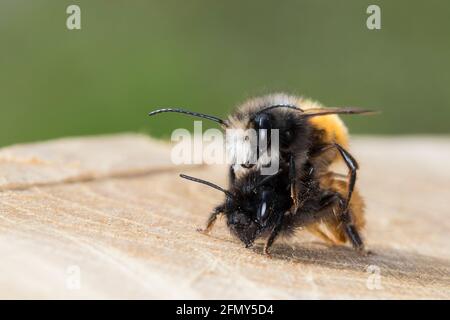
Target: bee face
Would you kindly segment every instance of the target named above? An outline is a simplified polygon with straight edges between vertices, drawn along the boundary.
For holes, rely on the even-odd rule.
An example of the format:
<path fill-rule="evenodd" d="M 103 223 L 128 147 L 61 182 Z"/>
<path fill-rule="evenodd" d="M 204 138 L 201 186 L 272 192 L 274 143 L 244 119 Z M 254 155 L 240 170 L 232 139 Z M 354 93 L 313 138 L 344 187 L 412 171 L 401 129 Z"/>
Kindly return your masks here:
<path fill-rule="evenodd" d="M 271 139 L 275 118 L 269 113 L 260 113 L 243 123 L 233 124 L 236 126 L 241 126 L 237 129 L 229 129 L 226 133 L 226 141 L 227 155 L 231 161 L 234 172 L 238 176 L 242 176 L 250 169 L 254 169 L 258 170 L 264 167 L 270 167 L 273 158 L 278 159 L 279 155 L 278 145 L 272 148 Z"/>
<path fill-rule="evenodd" d="M 257 223 L 256 216 L 256 212 L 258 204 L 257 194 L 250 190 L 241 189 L 242 193 L 237 194 L 232 198 L 228 198 L 226 204 L 227 211 L 226 209 L 227 224 L 232 234 L 242 241 L 246 247 L 250 247 L 261 232 L 261 226 Z"/>
<path fill-rule="evenodd" d="M 242 129 L 234 129 L 226 130 L 226 143 L 227 155 L 232 163 L 235 170 L 238 171 L 242 168 L 245 169 L 250 169 L 256 165 L 257 161 L 257 148 L 258 142 L 256 132 L 253 128 L 248 128 Z"/>
<path fill-rule="evenodd" d="M 291 199 L 288 193 L 280 192 L 276 190 L 277 185 L 265 185 L 255 189 L 242 186 L 239 187 L 241 192 L 239 196 L 231 198 L 227 201 L 227 224 L 231 232 L 248 247 L 252 245 L 255 240 L 261 236 L 263 236 L 272 230 L 275 222 L 279 214 L 283 214 L 291 205 Z M 245 180 L 244 184 L 249 182 Z"/>
<path fill-rule="evenodd" d="M 244 243 L 246 247 L 250 247 L 261 232 L 261 226 L 257 224 L 251 216 L 250 212 L 237 210 L 227 215 L 227 224 L 231 232 Z"/>

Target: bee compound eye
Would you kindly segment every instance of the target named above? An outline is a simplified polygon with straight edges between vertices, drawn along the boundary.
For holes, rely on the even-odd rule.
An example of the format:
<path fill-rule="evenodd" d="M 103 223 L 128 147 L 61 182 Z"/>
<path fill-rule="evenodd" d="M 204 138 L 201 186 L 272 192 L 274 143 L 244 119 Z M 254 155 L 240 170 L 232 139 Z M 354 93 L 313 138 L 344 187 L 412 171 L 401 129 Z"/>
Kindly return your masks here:
<path fill-rule="evenodd" d="M 257 223 L 263 226 L 265 225 L 268 217 L 268 207 L 267 202 L 264 201 L 259 205 L 256 218 L 257 218 Z"/>
<path fill-rule="evenodd" d="M 257 125 L 258 129 L 264 129 L 268 130 L 271 129 L 271 123 L 269 115 L 262 113 L 264 114 L 260 114 L 258 118 L 257 116 L 256 122 L 257 120 Z"/>

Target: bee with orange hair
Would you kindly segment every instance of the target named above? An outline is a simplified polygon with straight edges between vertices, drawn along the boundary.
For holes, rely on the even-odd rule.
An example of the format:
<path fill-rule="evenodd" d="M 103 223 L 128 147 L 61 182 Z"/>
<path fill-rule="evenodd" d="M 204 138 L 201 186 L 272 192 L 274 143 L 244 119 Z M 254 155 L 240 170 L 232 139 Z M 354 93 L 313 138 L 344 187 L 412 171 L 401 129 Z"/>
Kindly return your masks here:
<path fill-rule="evenodd" d="M 288 221 L 295 220 L 292 216 L 315 207 L 310 205 L 319 194 L 327 194 L 332 201 L 325 207 L 320 207 L 321 212 L 312 213 L 312 217 L 317 217 L 316 221 L 309 223 L 306 229 L 329 243 L 341 243 L 350 242 L 354 248 L 361 252 L 365 252 L 361 232 L 365 224 L 364 213 L 364 201 L 355 187 L 357 175 L 358 164 L 349 151 L 349 137 L 347 128 L 338 115 L 371 113 L 371 111 L 354 108 L 326 108 L 314 101 L 287 94 L 272 94 L 249 100 L 238 106 L 227 119 L 223 120 L 217 117 L 175 108 L 166 108 L 153 111 L 150 115 L 166 112 L 175 112 L 208 119 L 219 123 L 224 130 L 233 129 L 239 134 L 244 135 L 250 128 L 258 132 L 258 140 L 242 138 L 237 140 L 242 144 L 257 144 L 256 148 L 250 145 L 227 145 L 231 154 L 247 150 L 246 154 L 240 156 L 241 162 L 233 164 L 230 168 L 230 183 L 232 187 L 236 180 L 246 176 L 250 170 L 258 170 L 267 165 L 267 157 L 263 157 L 259 152 L 259 143 L 263 140 L 270 144 L 271 130 L 278 130 L 279 146 L 278 154 L 281 166 L 289 168 L 289 188 L 282 188 L 277 192 L 290 192 L 293 207 L 274 225 L 264 251 L 268 254 L 269 248 L 281 231 L 290 231 Z M 345 179 L 332 171 L 332 165 L 343 160 L 349 170 Z M 208 232 L 214 224 L 218 215 L 224 213 L 216 209 L 210 216 L 204 232 Z M 258 217 L 258 213 L 248 213 L 253 215 Z M 257 159 L 255 164 L 251 159 Z"/>

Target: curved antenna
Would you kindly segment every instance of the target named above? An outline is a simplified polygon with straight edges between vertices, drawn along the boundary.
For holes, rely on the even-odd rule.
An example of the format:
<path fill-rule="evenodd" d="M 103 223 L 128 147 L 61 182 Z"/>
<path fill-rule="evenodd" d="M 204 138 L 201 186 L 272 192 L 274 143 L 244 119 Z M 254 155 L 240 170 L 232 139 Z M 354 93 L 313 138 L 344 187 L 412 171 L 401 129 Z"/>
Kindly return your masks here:
<path fill-rule="evenodd" d="M 208 181 L 193 177 L 182 174 L 180 174 L 180 177 L 191 181 L 206 185 L 215 189 L 221 191 L 231 198 L 233 198 L 233 194 L 230 192 L 215 184 Z"/>
<path fill-rule="evenodd" d="M 148 114 L 149 116 L 153 116 L 160 113 L 170 112 L 187 114 L 192 116 L 206 119 L 219 123 L 220 125 L 227 126 L 226 122 L 223 120 L 217 117 L 195 112 L 190 111 L 179 108 L 162 108 L 157 110 L 153 111 Z"/>
<path fill-rule="evenodd" d="M 267 107 L 264 108 L 257 112 L 257 113 L 261 113 L 267 111 L 277 108 L 287 108 L 296 110 L 302 112 L 304 112 L 304 110 L 294 105 L 284 104 L 277 104 L 279 105 L 274 105 Z"/>

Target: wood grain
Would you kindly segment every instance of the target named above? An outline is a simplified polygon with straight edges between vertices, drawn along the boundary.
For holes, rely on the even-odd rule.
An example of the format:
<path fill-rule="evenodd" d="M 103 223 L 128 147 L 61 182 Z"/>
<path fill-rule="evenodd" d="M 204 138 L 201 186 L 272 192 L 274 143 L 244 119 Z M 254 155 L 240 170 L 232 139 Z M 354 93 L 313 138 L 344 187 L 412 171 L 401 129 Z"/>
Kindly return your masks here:
<path fill-rule="evenodd" d="M 221 220 L 209 237 L 195 232 L 195 228 L 203 225 L 211 208 L 221 200 L 221 194 L 197 184 L 189 183 L 178 178 L 178 173 L 183 172 L 225 185 L 224 168 L 211 166 L 195 167 L 181 167 L 169 165 L 169 146 L 141 135 L 127 134 L 110 136 L 66 139 L 4 148 L 0 152 L 0 298 L 62 298 L 238 299 L 284 299 L 377 298 L 390 299 L 425 298 L 450 299 L 450 212 L 449 208 L 450 184 L 450 139 L 433 137 L 395 138 L 359 137 L 353 141 L 353 152 L 361 164 L 359 187 L 368 204 L 365 240 L 374 254 L 367 257 L 360 256 L 347 247 L 330 247 L 305 232 L 301 232 L 292 240 L 274 243 L 272 260 L 262 255 L 262 244 L 258 243 L 253 249 L 246 249 L 229 234 Z"/>

